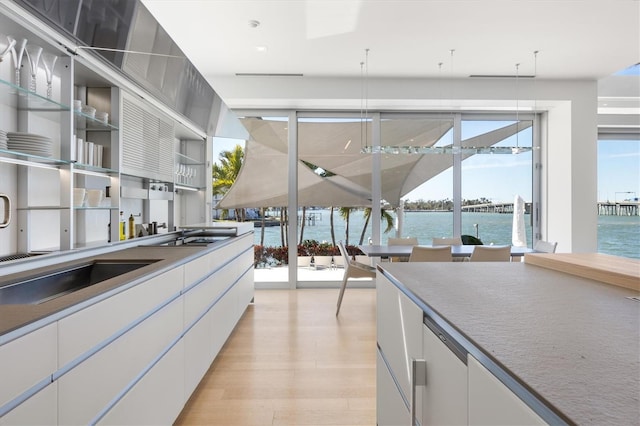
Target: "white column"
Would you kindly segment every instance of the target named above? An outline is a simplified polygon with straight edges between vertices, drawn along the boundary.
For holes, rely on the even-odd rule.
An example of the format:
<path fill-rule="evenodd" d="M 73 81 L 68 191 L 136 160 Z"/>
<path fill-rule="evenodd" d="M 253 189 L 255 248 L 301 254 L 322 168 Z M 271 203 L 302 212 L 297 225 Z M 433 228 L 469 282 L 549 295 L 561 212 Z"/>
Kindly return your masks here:
<path fill-rule="evenodd" d="M 372 209 L 371 215 L 372 235 L 373 244 L 380 244 L 381 232 L 380 234 L 381 214 L 380 210 L 381 204 L 381 154 L 376 153 L 372 155 L 372 199 L 371 203 Z M 372 143 L 373 147 L 380 147 L 380 142 L 381 138 L 380 129 L 381 124 L 380 119 L 380 113 L 372 114 Z"/>
<path fill-rule="evenodd" d="M 597 252 L 597 84 L 593 82 L 576 83 L 570 101 L 558 102 L 557 106 L 549 109 L 548 118 L 548 132 L 543 142 L 543 214 L 542 235 L 543 239 L 558 241 L 558 252 Z"/>
<path fill-rule="evenodd" d="M 298 182 L 297 175 L 298 153 L 297 116 L 296 111 L 290 111 L 288 118 L 288 210 L 289 214 L 288 235 L 287 243 L 288 247 L 288 272 L 289 288 L 294 289 L 297 287 L 297 219 L 298 197 Z"/>

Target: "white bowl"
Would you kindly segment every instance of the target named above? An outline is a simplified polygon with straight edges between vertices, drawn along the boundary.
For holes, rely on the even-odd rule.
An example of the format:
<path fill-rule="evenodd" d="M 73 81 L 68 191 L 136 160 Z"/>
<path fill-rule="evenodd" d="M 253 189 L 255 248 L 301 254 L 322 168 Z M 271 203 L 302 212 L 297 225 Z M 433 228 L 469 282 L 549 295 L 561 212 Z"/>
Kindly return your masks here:
<path fill-rule="evenodd" d="M 96 121 L 97 120 L 98 120 L 106 124 L 107 122 L 108 124 L 108 118 L 109 114 L 106 112 L 101 111 L 97 111 L 95 114 Z"/>
<path fill-rule="evenodd" d="M 95 117 L 96 109 L 93 107 L 86 105 L 88 106 L 83 106 L 81 110 L 82 113 L 87 115 L 91 117 Z"/>
<path fill-rule="evenodd" d="M 99 207 L 101 204 L 103 200 L 104 196 L 104 190 L 90 189 L 88 190 L 87 191 L 87 205 L 90 207 Z"/>
<path fill-rule="evenodd" d="M 84 205 L 86 193 L 86 189 L 82 188 L 74 188 L 73 197 L 73 206 L 76 207 L 81 207 Z"/>

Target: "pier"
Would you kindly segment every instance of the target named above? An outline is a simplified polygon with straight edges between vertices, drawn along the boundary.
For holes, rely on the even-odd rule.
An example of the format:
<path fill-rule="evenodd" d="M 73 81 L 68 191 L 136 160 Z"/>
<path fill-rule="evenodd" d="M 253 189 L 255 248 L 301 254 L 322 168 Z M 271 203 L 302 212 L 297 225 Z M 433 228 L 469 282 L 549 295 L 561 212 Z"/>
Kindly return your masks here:
<path fill-rule="evenodd" d="M 606 201 L 608 202 L 598 202 L 598 215 L 619 216 L 636 216 L 640 214 L 640 201 L 628 201 L 612 202 Z"/>
<path fill-rule="evenodd" d="M 640 201 L 630 201 L 608 202 L 598 202 L 597 204 L 598 214 L 605 216 L 636 216 L 640 215 Z M 486 204 L 467 205 L 462 207 L 462 212 L 500 213 L 507 214 L 513 214 L 513 203 L 484 203 Z M 525 213 L 530 215 L 531 209 L 531 203 L 525 203 Z"/>
<path fill-rule="evenodd" d="M 493 213 L 512 214 L 514 210 L 514 203 L 483 203 L 485 204 L 467 205 L 461 207 L 463 212 L 472 212 Z M 531 209 L 531 202 L 525 204 L 525 213 L 530 215 Z"/>

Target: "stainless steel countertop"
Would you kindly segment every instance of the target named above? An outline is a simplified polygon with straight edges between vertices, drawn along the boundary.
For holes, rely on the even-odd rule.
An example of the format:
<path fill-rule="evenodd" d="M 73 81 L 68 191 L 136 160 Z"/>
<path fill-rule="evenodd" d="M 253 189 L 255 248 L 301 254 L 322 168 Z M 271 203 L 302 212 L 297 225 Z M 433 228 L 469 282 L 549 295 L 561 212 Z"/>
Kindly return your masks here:
<path fill-rule="evenodd" d="M 486 262 L 482 263 L 389 263 L 380 267 L 425 309 L 432 310 L 510 375 L 527 385 L 558 410 L 578 424 L 607 425 L 640 424 L 640 303 L 626 297 L 639 295 L 635 291 L 522 263 Z"/>

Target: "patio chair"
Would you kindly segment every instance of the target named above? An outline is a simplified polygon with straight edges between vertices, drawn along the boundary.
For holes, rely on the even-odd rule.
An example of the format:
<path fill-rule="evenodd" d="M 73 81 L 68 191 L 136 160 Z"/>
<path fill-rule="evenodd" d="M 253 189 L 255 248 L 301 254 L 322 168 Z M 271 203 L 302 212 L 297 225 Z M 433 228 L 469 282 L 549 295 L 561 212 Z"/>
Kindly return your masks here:
<path fill-rule="evenodd" d="M 339 313 L 344 293 L 349 278 L 376 278 L 376 269 L 372 266 L 355 261 L 350 258 L 342 241 L 338 241 L 338 246 L 341 254 L 344 260 L 344 268 L 345 266 L 344 276 L 337 303 L 336 317 Z"/>
<path fill-rule="evenodd" d="M 557 245 L 557 242 L 551 242 L 540 240 L 539 240 L 535 243 L 534 247 L 534 251 L 544 253 L 555 253 Z"/>
<path fill-rule="evenodd" d="M 511 247 L 507 245 L 505 246 L 496 246 L 476 245 L 470 258 L 470 262 L 484 262 L 501 261 L 505 261 L 509 262 L 511 259 Z"/>
<path fill-rule="evenodd" d="M 449 238 L 447 237 L 444 237 L 440 238 L 433 238 L 432 241 L 432 246 L 442 246 L 461 245 L 463 244 L 462 239 L 461 237 L 453 237 Z"/>
<path fill-rule="evenodd" d="M 387 245 L 417 246 L 418 244 L 418 239 L 414 237 L 407 237 L 405 238 L 388 238 Z M 407 258 L 395 257 L 390 257 L 388 261 L 395 262 L 407 261 Z"/>
<path fill-rule="evenodd" d="M 451 262 L 452 260 L 451 250 L 449 246 L 438 246 L 434 247 L 420 246 L 415 246 L 412 248 L 412 252 L 409 258 L 409 262 Z"/>

